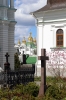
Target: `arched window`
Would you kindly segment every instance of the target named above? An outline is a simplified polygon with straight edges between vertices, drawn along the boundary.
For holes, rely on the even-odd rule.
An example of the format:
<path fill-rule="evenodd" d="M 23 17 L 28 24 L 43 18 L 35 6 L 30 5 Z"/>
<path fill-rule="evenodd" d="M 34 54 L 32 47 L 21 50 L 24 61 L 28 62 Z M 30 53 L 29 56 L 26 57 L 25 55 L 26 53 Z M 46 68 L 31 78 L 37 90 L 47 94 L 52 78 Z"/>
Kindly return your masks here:
<path fill-rule="evenodd" d="M 62 29 L 58 29 L 56 33 L 56 46 L 59 47 L 63 47 L 63 30 Z"/>

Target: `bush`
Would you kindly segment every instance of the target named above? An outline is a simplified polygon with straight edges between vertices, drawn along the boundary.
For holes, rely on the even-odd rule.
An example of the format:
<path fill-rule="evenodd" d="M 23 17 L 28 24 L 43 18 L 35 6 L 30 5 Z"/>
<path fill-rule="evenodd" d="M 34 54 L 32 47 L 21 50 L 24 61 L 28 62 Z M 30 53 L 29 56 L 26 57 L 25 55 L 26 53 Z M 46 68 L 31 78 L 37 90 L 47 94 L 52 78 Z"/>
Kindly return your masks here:
<path fill-rule="evenodd" d="M 50 97 L 54 97 L 56 100 L 58 98 L 59 88 L 56 86 L 50 86 L 46 92 L 46 96 Z"/>
<path fill-rule="evenodd" d="M 38 94 L 39 90 L 39 86 L 36 85 L 36 83 L 32 82 L 28 83 L 24 88 L 24 92 L 34 96 L 35 98 Z"/>
<path fill-rule="evenodd" d="M 1 100 L 6 100 L 8 99 L 3 97 L 1 98 L 0 99 Z"/>
<path fill-rule="evenodd" d="M 45 96 L 41 97 L 37 97 L 38 95 L 39 90 L 39 86 L 35 85 L 37 84 L 33 82 L 28 83 L 27 85 L 22 85 L 24 84 L 18 85 L 16 86 L 11 89 L 7 88 L 6 89 L 2 88 L 0 91 L 0 100 L 13 100 L 11 99 L 16 100 L 66 100 L 66 83 L 63 83 L 59 81 L 59 83 L 55 83 L 54 85 L 54 83 L 50 85 L 46 91 Z"/>
<path fill-rule="evenodd" d="M 50 98 L 48 97 L 55 98 L 52 100 L 57 99 L 55 100 L 60 100 L 64 98 L 66 95 L 66 93 L 64 89 L 60 89 L 60 87 L 59 86 L 54 84 L 55 85 L 50 86 L 47 90 L 45 94 L 47 99 L 48 98 Z"/>
<path fill-rule="evenodd" d="M 19 58 L 17 53 L 15 53 L 14 56 L 14 67 L 15 69 L 19 69 L 20 67 L 20 63 Z"/>

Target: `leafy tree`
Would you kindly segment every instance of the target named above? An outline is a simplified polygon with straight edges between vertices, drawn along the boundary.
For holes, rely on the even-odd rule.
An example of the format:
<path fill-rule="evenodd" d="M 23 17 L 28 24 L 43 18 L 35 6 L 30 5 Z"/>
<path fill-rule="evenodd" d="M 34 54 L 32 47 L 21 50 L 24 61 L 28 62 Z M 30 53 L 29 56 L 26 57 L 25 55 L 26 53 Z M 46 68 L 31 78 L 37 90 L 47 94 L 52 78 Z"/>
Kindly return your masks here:
<path fill-rule="evenodd" d="M 20 63 L 19 58 L 17 53 L 15 53 L 14 56 L 14 65 L 15 69 L 19 69 L 20 67 Z"/>

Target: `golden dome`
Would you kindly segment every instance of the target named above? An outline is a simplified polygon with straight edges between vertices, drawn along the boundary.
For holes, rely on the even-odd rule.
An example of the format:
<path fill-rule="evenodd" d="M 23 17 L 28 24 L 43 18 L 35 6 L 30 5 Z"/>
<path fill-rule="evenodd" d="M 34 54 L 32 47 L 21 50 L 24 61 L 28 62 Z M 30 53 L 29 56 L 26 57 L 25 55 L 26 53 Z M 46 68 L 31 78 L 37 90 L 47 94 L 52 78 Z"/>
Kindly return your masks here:
<path fill-rule="evenodd" d="M 18 45 L 22 44 L 21 43 L 19 39 L 18 41 Z"/>
<path fill-rule="evenodd" d="M 36 43 L 36 38 L 35 39 L 34 37 L 33 42 Z"/>
<path fill-rule="evenodd" d="M 28 41 L 33 42 L 33 39 L 31 35 L 32 34 L 31 32 L 29 38 L 28 36 Z"/>
<path fill-rule="evenodd" d="M 26 41 L 24 36 L 22 43 L 26 44 Z"/>

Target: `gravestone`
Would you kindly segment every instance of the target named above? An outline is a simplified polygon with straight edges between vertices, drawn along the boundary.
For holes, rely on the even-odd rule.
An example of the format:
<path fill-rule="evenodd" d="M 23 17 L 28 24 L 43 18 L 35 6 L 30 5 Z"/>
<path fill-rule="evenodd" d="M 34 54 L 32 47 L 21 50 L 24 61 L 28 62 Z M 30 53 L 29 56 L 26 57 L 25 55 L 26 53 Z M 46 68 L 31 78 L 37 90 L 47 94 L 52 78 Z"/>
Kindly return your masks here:
<path fill-rule="evenodd" d="M 46 56 L 46 49 L 41 49 L 41 56 L 38 56 L 38 60 L 41 60 L 41 82 L 39 92 L 38 96 L 41 96 L 45 94 L 47 86 L 46 85 L 46 60 L 49 60 L 49 57 Z"/>
<path fill-rule="evenodd" d="M 8 61 L 9 54 L 7 52 L 5 56 L 6 57 L 6 61 L 4 65 L 4 71 L 10 71 L 10 63 Z"/>

